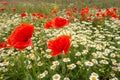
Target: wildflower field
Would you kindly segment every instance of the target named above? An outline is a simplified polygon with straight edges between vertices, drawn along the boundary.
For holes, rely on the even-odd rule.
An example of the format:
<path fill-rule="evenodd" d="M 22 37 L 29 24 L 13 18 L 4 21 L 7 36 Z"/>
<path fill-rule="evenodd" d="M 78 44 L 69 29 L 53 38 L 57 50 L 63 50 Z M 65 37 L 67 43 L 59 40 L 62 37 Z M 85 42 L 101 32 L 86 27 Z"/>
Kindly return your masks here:
<path fill-rule="evenodd" d="M 38 0 L 0 0 L 0 80 L 120 80 L 120 1 L 118 0 L 87 0 Z"/>

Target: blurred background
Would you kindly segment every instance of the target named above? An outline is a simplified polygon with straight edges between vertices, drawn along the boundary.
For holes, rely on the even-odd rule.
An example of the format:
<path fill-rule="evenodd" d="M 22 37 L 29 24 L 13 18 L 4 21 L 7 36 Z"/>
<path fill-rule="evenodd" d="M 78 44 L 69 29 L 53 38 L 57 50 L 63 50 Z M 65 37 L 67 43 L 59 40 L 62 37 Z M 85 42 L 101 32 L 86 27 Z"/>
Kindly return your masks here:
<path fill-rule="evenodd" d="M 12 8 L 16 8 L 16 12 L 22 12 L 20 11 L 24 12 L 23 11 L 29 12 L 33 12 L 37 11 L 44 12 L 46 13 L 50 11 L 50 10 L 55 8 L 56 9 L 62 9 L 70 7 L 70 8 L 73 7 L 78 7 L 76 8 L 80 9 L 87 6 L 91 8 L 91 7 L 96 6 L 98 7 L 96 8 L 105 8 L 118 7 L 119 9 L 120 5 L 120 0 L 0 0 L 0 8 L 5 8 L 4 12 L 5 11 L 9 12 L 11 9 Z M 6 1 L 7 3 L 8 4 L 4 5 L 1 3 Z"/>

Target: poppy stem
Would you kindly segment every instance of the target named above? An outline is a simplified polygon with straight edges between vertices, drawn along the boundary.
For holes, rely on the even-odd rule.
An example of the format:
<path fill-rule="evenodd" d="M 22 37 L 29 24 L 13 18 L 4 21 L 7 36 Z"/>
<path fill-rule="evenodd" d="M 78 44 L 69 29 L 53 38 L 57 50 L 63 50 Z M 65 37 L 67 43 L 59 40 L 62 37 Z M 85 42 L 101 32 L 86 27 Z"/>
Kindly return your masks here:
<path fill-rule="evenodd" d="M 66 67 L 65 63 L 62 63 L 62 74 L 65 75 L 67 74 L 65 74 L 66 72 Z M 63 60 L 65 55 L 60 55 L 62 56 L 62 60 Z M 64 54 L 64 53 L 63 52 L 63 54 Z"/>

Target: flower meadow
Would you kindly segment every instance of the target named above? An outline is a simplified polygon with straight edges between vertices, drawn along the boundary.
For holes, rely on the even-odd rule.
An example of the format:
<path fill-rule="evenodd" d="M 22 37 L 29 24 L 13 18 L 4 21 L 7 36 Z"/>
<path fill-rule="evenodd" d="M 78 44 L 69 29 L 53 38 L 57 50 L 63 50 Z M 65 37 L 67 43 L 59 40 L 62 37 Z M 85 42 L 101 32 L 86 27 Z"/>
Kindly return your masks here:
<path fill-rule="evenodd" d="M 87 6 L 79 10 L 75 7 L 71 8 L 69 7 L 65 9 L 60 10 L 56 9 L 52 9 L 50 13 L 48 14 L 43 13 L 39 12 L 33 12 L 29 13 L 25 12 L 19 13 L 15 13 L 16 8 L 12 8 L 13 13 L 6 13 L 3 8 L 0 8 L 0 80 L 120 80 L 120 18 L 119 11 L 117 7 L 101 9 L 97 8 L 97 6 L 91 7 Z M 2 4 L 6 5 L 8 2 L 3 2 Z"/>

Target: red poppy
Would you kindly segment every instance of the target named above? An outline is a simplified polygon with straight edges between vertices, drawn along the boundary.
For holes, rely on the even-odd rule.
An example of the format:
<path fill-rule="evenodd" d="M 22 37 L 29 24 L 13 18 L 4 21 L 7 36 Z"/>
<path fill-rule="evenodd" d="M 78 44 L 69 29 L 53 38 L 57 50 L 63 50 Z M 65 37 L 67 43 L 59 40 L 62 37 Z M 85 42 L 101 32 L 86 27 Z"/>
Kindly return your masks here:
<path fill-rule="evenodd" d="M 106 12 L 109 11 L 111 10 L 108 8 L 106 8 Z"/>
<path fill-rule="evenodd" d="M 111 16 L 113 18 L 118 18 L 118 15 L 113 12 Z"/>
<path fill-rule="evenodd" d="M 119 8 L 114 7 L 113 10 L 114 11 L 116 12 L 118 9 Z"/>
<path fill-rule="evenodd" d="M 85 17 L 81 17 L 82 22 L 84 19 L 85 21 Z"/>
<path fill-rule="evenodd" d="M 98 12 L 102 12 L 102 10 L 100 9 L 98 9 Z"/>
<path fill-rule="evenodd" d="M 72 10 L 72 12 L 76 12 L 77 10 L 77 8 L 75 6 Z"/>
<path fill-rule="evenodd" d="M 7 46 L 6 42 L 1 42 L 0 44 L 0 48 L 6 48 Z"/>
<path fill-rule="evenodd" d="M 22 18 L 28 15 L 25 14 L 27 13 L 22 13 L 21 16 Z"/>
<path fill-rule="evenodd" d="M 94 9 L 97 9 L 97 6 L 93 6 Z"/>
<path fill-rule="evenodd" d="M 32 46 L 32 42 L 31 38 L 34 31 L 34 26 L 33 26 L 29 24 L 21 24 L 20 26 L 16 28 L 8 38 L 8 44 L 12 47 L 14 47 L 20 50 L 21 50 L 27 47 L 28 46 Z"/>
<path fill-rule="evenodd" d="M 55 27 L 53 26 L 53 22 L 54 21 L 50 20 L 48 21 L 47 21 L 44 27 L 45 28 L 47 29 Z"/>
<path fill-rule="evenodd" d="M 55 14 L 58 12 L 55 8 L 54 10 L 53 8 L 52 13 L 56 13 Z"/>
<path fill-rule="evenodd" d="M 96 13 L 96 16 L 99 17 L 100 15 L 100 13 Z"/>
<path fill-rule="evenodd" d="M 56 56 L 63 53 L 61 52 L 64 52 L 64 54 L 67 54 L 69 50 L 70 46 L 70 36 L 59 36 L 57 39 L 48 41 L 48 48 L 52 50 L 52 52 L 51 56 Z"/>
<path fill-rule="evenodd" d="M 39 14 L 35 12 L 31 14 L 33 15 L 31 16 L 37 16 Z"/>
<path fill-rule="evenodd" d="M 91 21 L 93 19 L 90 17 L 89 16 L 88 21 Z"/>
<path fill-rule="evenodd" d="M 104 17 L 107 15 L 104 13 L 101 14 L 103 18 Z"/>
<path fill-rule="evenodd" d="M 72 13 L 70 11 L 66 11 L 66 13 L 68 16 L 72 16 Z"/>
<path fill-rule="evenodd" d="M 54 22 L 54 26 L 57 28 L 61 28 L 65 26 L 69 25 L 69 21 L 63 18 L 57 17 L 53 20 Z"/>
<path fill-rule="evenodd" d="M 5 1 L 1 3 L 3 4 L 4 5 L 8 4 L 9 3 Z"/>
<path fill-rule="evenodd" d="M 12 8 L 12 11 L 16 11 L 16 8 Z"/>
<path fill-rule="evenodd" d="M 0 8 L 0 11 L 4 11 L 6 9 L 4 8 Z"/>
<path fill-rule="evenodd" d="M 43 18 L 44 16 L 44 14 L 40 13 L 38 13 L 37 17 L 39 18 Z"/>
<path fill-rule="evenodd" d="M 70 20 L 68 21 L 74 21 L 75 20 L 74 17 L 72 17 L 68 19 Z"/>
<path fill-rule="evenodd" d="M 90 17 L 94 15 L 92 14 L 90 14 Z"/>

